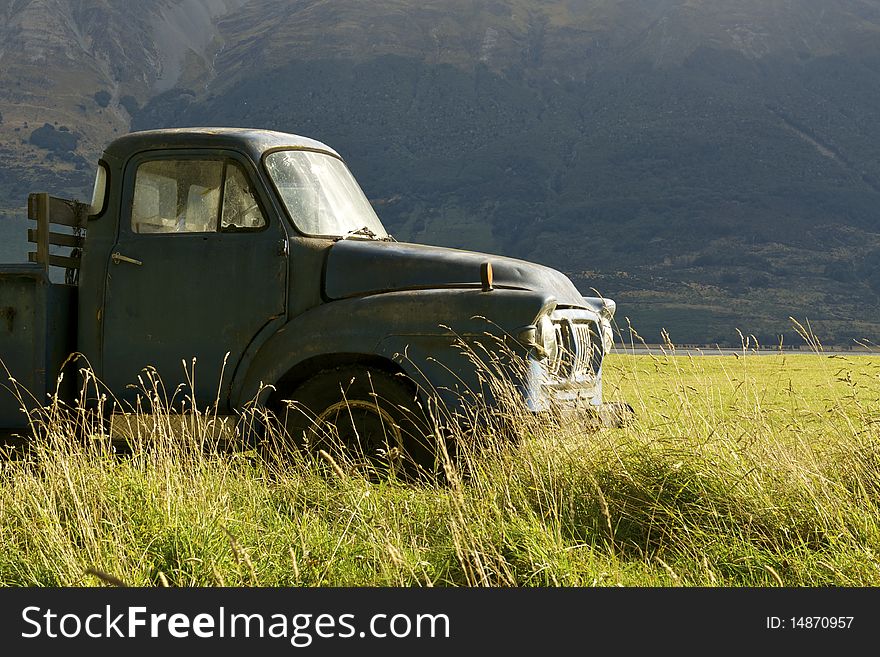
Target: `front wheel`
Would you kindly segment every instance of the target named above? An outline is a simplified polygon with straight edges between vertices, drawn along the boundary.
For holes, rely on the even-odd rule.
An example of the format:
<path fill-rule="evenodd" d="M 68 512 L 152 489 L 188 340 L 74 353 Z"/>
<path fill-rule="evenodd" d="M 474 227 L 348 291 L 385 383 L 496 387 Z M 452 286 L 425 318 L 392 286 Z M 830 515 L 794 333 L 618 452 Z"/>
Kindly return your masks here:
<path fill-rule="evenodd" d="M 414 387 L 401 375 L 395 375 L 375 368 L 356 366 L 345 366 L 322 371 L 293 390 L 288 398 L 283 395 L 281 415 L 287 437 L 296 445 L 313 454 L 325 452 L 339 465 L 353 467 L 371 476 L 386 477 L 391 474 L 402 475 L 407 478 L 435 472 L 435 457 L 434 440 Z"/>

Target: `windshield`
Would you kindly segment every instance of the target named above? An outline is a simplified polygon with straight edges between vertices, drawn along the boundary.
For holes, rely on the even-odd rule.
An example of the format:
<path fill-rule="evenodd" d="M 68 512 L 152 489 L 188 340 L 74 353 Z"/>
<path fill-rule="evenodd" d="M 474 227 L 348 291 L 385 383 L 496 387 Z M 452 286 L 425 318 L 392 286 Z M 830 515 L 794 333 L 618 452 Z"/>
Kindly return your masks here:
<path fill-rule="evenodd" d="M 364 237 L 372 239 L 387 239 L 388 235 L 365 195 L 344 163 L 336 157 L 323 153 L 300 150 L 286 150 L 271 153 L 265 159 L 266 168 L 290 216 L 299 230 L 307 235 Z"/>

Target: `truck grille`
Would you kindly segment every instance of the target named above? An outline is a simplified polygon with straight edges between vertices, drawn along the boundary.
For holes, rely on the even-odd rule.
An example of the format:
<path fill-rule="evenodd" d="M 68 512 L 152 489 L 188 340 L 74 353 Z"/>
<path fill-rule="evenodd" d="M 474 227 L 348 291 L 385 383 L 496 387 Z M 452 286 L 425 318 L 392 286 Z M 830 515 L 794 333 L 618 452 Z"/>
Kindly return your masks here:
<path fill-rule="evenodd" d="M 565 379 L 581 378 L 598 374 L 603 356 L 603 347 L 596 323 L 591 321 L 573 321 L 567 318 L 553 321 L 559 346 L 559 353 L 551 367 L 551 373 L 557 377 Z"/>

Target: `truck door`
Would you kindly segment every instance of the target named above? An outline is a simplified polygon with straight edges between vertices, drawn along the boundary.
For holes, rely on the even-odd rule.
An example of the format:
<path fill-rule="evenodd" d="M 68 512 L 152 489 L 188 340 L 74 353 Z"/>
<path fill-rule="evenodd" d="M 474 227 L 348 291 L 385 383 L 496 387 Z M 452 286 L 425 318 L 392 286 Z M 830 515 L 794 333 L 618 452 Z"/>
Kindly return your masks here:
<path fill-rule="evenodd" d="M 287 274 L 287 235 L 278 215 L 266 211 L 270 205 L 249 163 L 231 154 L 185 155 L 175 152 L 144 154 L 127 165 L 117 241 L 111 252 L 103 311 L 103 381 L 118 398 L 132 404 L 138 394 L 138 375 L 148 366 L 155 367 L 170 400 L 178 384 L 185 384 L 176 401 L 193 394 L 201 408 L 219 401 L 220 413 L 228 410 L 229 387 L 234 370 L 251 341 L 271 323 L 283 321 L 286 306 Z M 194 372 L 187 377 L 184 367 Z"/>

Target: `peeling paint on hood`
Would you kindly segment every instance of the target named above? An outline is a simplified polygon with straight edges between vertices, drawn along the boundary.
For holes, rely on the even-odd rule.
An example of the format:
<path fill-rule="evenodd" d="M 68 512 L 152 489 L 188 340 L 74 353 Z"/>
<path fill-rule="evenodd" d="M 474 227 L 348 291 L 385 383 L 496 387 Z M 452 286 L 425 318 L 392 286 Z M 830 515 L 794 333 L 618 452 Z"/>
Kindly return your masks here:
<path fill-rule="evenodd" d="M 487 261 L 491 262 L 494 274 L 494 287 L 500 291 L 505 288 L 536 291 L 554 295 L 560 305 L 586 307 L 584 298 L 567 276 L 555 269 L 522 260 L 462 250 L 414 244 L 367 240 L 346 239 L 338 241 L 330 250 L 325 270 L 324 293 L 328 299 L 338 299 L 411 289 L 456 288 L 469 287 L 480 288 L 480 265 Z"/>

